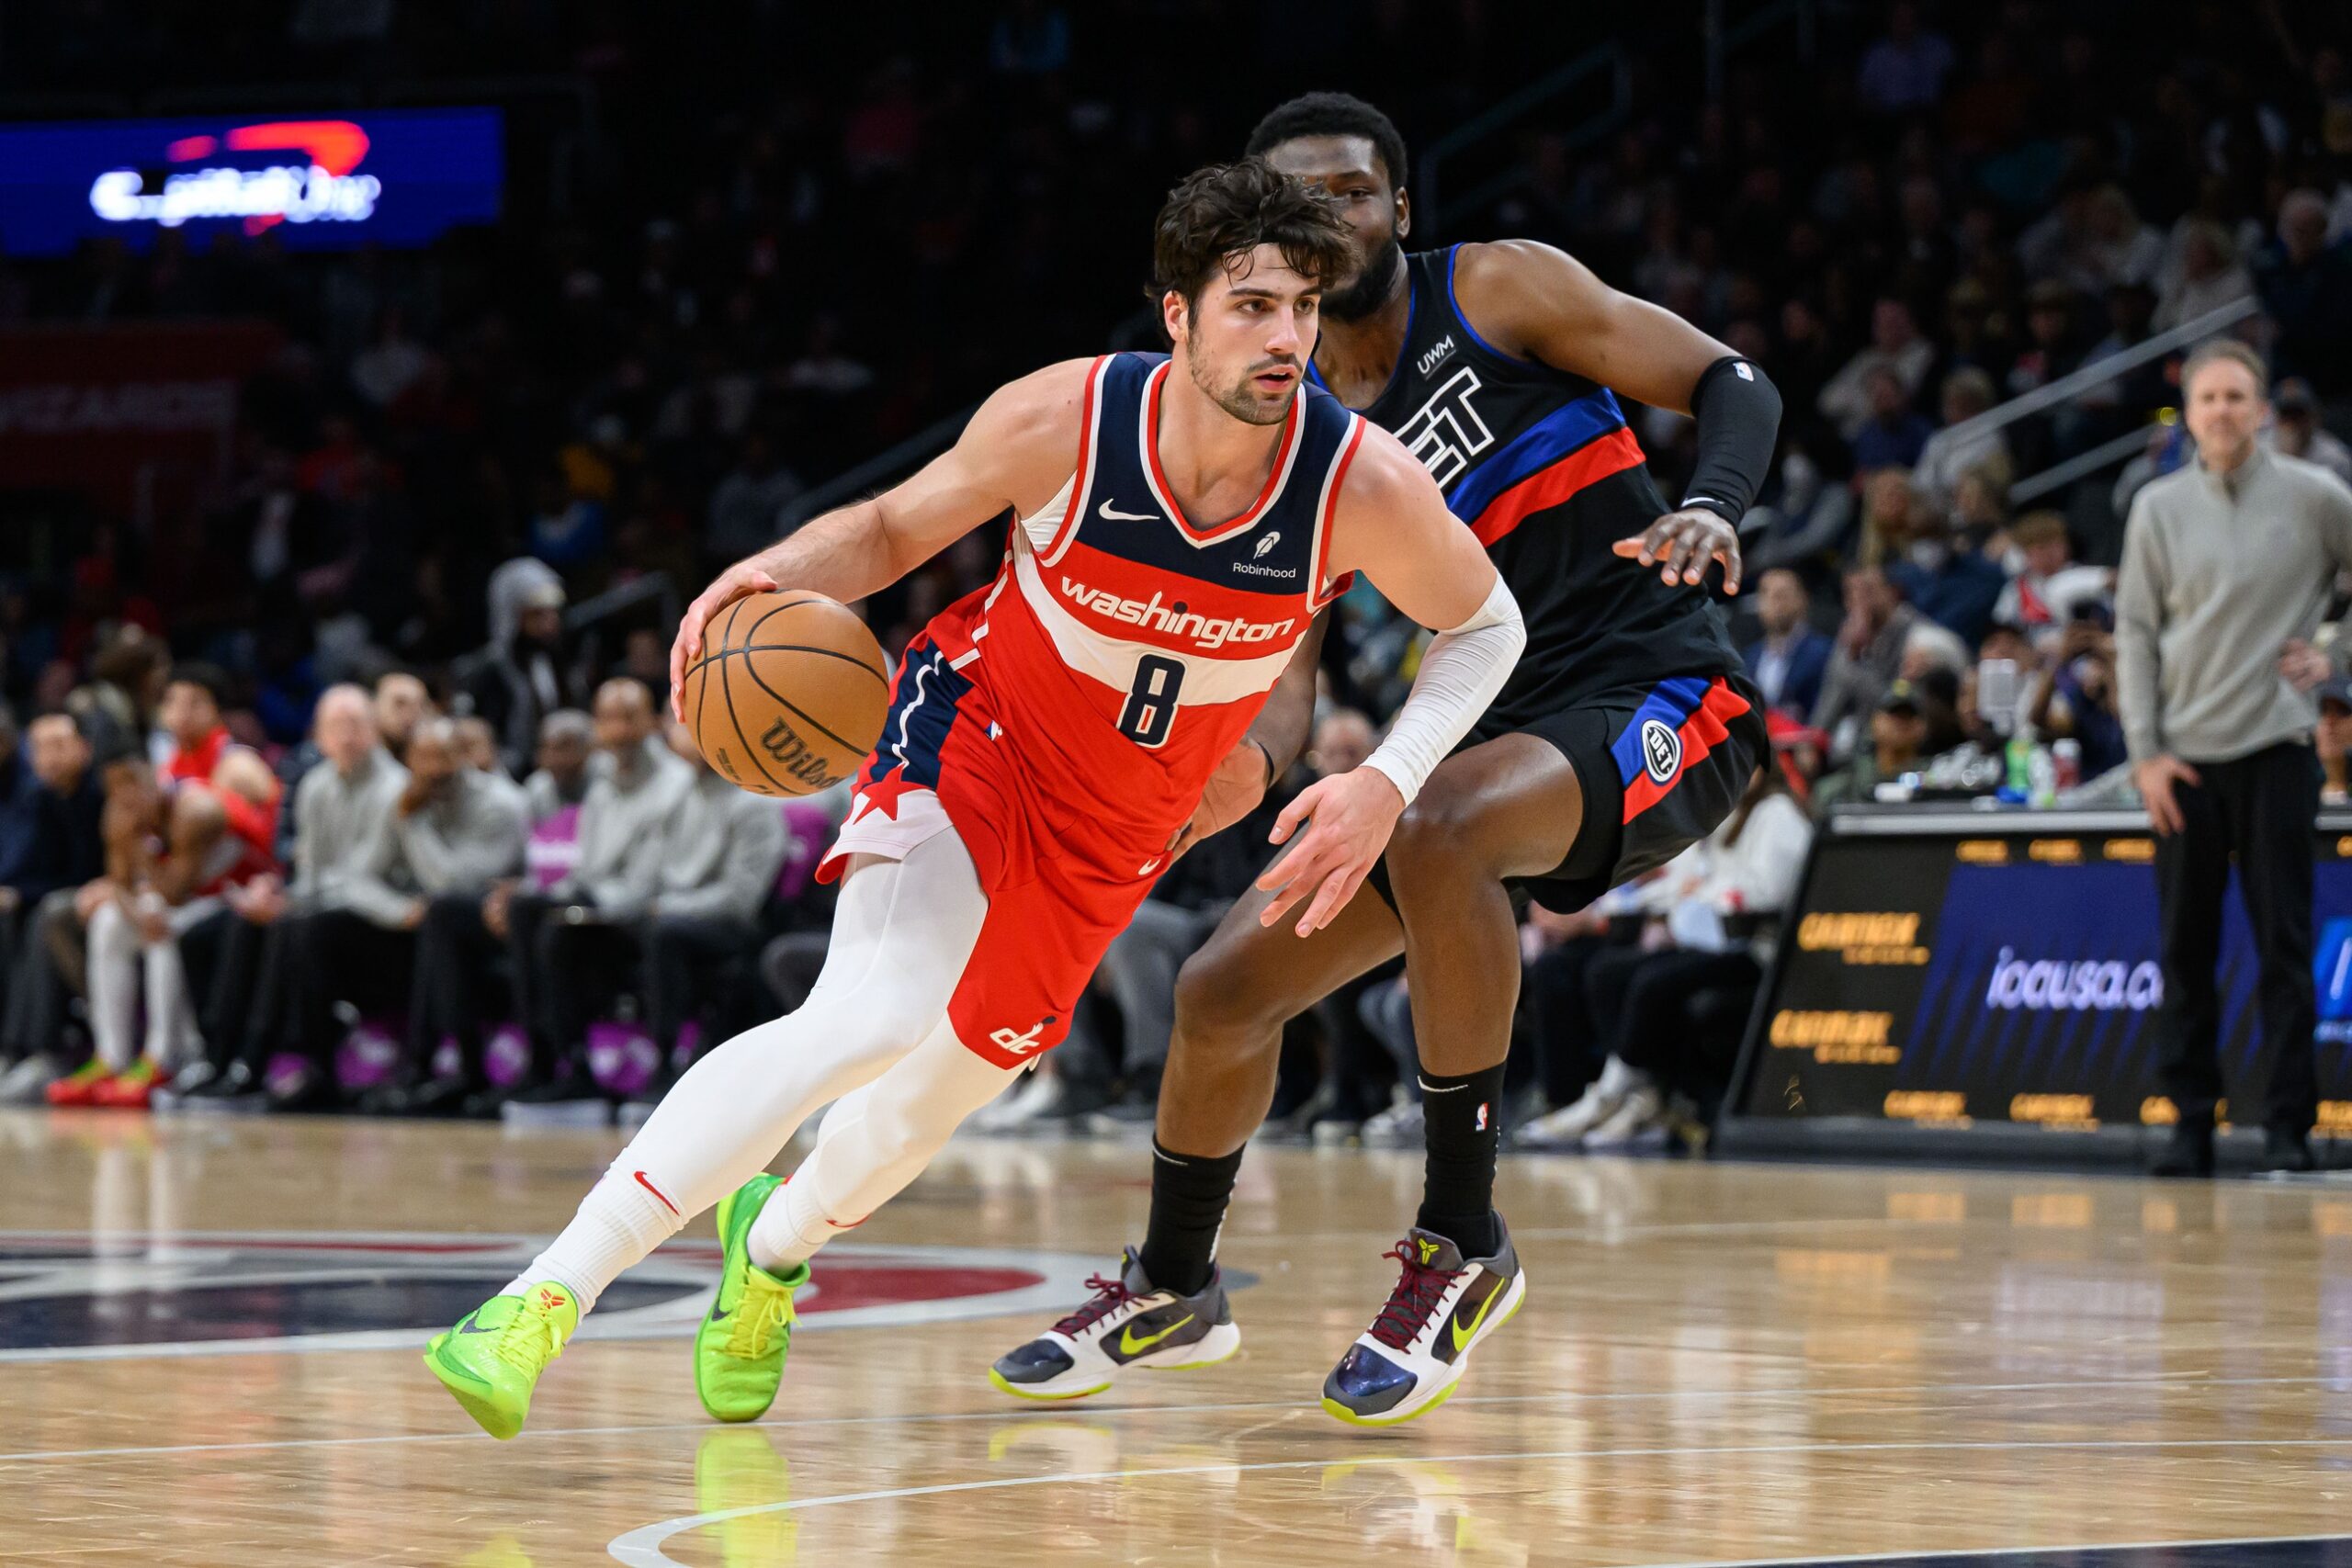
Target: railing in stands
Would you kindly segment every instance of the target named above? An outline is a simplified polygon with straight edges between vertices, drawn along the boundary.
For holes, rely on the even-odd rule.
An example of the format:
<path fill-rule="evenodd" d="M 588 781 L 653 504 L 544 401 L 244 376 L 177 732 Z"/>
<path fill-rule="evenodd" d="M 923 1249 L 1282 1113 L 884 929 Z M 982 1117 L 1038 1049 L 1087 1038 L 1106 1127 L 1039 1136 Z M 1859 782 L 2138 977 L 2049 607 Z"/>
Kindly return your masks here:
<path fill-rule="evenodd" d="M 1733 55 L 1783 24 L 1794 23 L 1799 58 L 1809 63 L 1815 59 L 1817 33 L 1817 6 L 1815 0 L 1775 0 L 1735 22 L 1725 21 L 1725 0 L 1707 0 L 1702 26 L 1706 40 L 1707 95 L 1711 102 L 1722 97 L 1727 66 Z"/>
<path fill-rule="evenodd" d="M 2260 311 L 2260 300 L 2250 294 L 2084 367 L 1949 428 L 1948 433 L 1956 444 L 2000 431 L 2151 363 L 2221 333 Z M 2011 485 L 2008 494 L 2013 505 L 2052 492 L 2121 460 L 2146 444 L 2144 429 L 2120 436 Z"/>
<path fill-rule="evenodd" d="M 792 532 L 815 516 L 911 471 L 923 461 L 952 444 L 978 409 L 976 402 L 937 421 L 867 460 L 804 492 L 784 507 L 778 516 L 779 536 Z"/>
<path fill-rule="evenodd" d="M 1597 47 L 1499 101 L 1487 111 L 1428 144 L 1419 155 L 1409 181 L 1417 221 L 1425 232 L 1440 232 L 1440 198 L 1444 167 L 1502 132 L 1519 126 L 1527 117 L 1599 73 L 1608 73 L 1610 102 L 1564 132 L 1571 151 L 1598 140 L 1622 125 L 1632 108 L 1633 59 L 1622 47 L 1612 43 Z M 1525 164 L 1514 162 L 1453 200 L 1464 213 L 1476 213 L 1516 188 L 1528 177 Z"/>

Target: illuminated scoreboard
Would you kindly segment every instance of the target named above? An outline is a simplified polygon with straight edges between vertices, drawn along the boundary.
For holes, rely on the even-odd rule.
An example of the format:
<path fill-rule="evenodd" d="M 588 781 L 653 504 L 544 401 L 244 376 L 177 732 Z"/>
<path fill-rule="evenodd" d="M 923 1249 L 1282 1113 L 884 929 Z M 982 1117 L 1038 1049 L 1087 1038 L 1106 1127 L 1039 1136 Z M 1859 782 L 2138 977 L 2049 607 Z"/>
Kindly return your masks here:
<path fill-rule="evenodd" d="M 495 222 L 502 206 L 504 154 L 502 114 L 493 107 L 365 110 L 337 115 L 228 115 L 185 118 L 0 125 L 0 252 L 18 255 L 62 255 L 87 241 L 109 237 L 143 251 L 165 231 L 181 231 L 197 245 L 222 229 L 303 249 L 422 246 L 457 226 Z"/>
<path fill-rule="evenodd" d="M 2061 1134 L 2092 1134 L 2119 1152 L 2175 1116 L 2158 1081 L 2159 1010 L 2164 999 L 2153 840 L 2137 812 L 2002 814 L 1908 811 L 1843 814 L 1818 837 L 1795 915 L 1784 928 L 1773 975 L 1750 1025 L 1723 1126 L 1725 1149 L 2015 1144 Z M 2352 818 L 2332 813 L 2314 834 L 2321 1135 L 2352 1135 Z M 2221 967 L 2222 1063 L 2232 1090 L 2255 1091 L 2258 966 L 2233 878 L 2225 914 Z"/>

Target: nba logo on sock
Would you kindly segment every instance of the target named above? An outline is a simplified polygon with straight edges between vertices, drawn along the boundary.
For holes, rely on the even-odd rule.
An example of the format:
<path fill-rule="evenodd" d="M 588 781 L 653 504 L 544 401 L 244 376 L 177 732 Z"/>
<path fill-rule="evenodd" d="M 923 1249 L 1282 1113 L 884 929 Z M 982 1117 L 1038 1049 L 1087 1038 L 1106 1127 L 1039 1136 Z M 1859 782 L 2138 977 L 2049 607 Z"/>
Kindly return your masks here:
<path fill-rule="evenodd" d="M 1483 1132 L 1488 1128 L 1489 1107 L 1487 1102 L 1481 1102 L 1477 1109 L 1476 1120 L 1476 1130 Z"/>

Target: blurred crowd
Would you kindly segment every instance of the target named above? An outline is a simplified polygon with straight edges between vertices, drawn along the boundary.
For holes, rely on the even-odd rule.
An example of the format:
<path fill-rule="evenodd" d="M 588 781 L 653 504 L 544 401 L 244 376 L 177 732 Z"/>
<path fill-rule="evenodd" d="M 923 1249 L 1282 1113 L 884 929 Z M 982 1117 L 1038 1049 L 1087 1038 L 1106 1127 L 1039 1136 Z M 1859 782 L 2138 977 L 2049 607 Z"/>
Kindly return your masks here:
<path fill-rule="evenodd" d="M 413 254 L 288 254 L 268 234 L 0 265 L 0 325 L 262 318 L 279 345 L 244 386 L 233 449 L 185 514 L 127 518 L 59 494 L 0 493 L 0 691 L 28 721 L 5 749 L 0 909 L 8 921 L 7 1092 L 217 1100 L 458 1111 L 644 1098 L 710 1032 L 793 1001 L 821 953 L 825 908 L 804 878 L 826 811 L 733 797 L 664 733 L 663 596 L 800 521 L 808 491 L 1041 361 L 1151 341 L 1135 321 L 1148 214 L 1172 177 L 1223 154 L 1283 88 L 1341 84 L 1385 106 L 1420 146 L 1595 42 L 1566 7 L 1375 5 L 1344 17 L 1281 6 L 1186 8 L 1193 38 L 1241 38 L 1233 69 L 1137 70 L 1134 40 L 1167 20 L 1153 0 L 973 6 L 925 39 L 876 42 L 861 20 L 750 0 L 692 29 L 623 6 L 224 5 L 199 48 L 139 6 L 39 0 L 15 17 L 0 87 L 130 92 L 234 83 L 264 58 L 358 81 L 547 73 L 594 96 L 594 133 L 514 113 L 508 219 Z M 1687 24 L 1613 15 L 1631 107 L 1604 123 L 1580 93 L 1553 97 L 1510 128 L 1498 177 L 1451 180 L 1419 243 L 1521 234 L 1563 244 L 1617 286 L 1682 313 L 1770 368 L 1788 407 L 1780 455 L 1747 534 L 1749 590 L 1728 604 L 1752 676 L 1772 703 L 1779 763 L 1713 841 L 1579 917 L 1531 916 L 1513 1124 L 1531 1145 L 1701 1136 L 1811 827 L 1838 805 L 1996 794 L 2021 804 L 2125 798 L 2112 628 L 2123 516 L 2139 486 L 2193 459 L 2165 332 L 2222 319 L 2276 368 L 2269 444 L 2352 478 L 2352 22 L 2278 2 L 1941 6 L 1816 6 L 1808 59 L 1785 27 L 1729 57 L 1716 95 Z M 1006 1126 L 1148 1122 L 1179 963 L 1254 871 L 1261 832 L 1243 827 L 1180 863 L 1106 964 L 1079 1035 L 989 1118 Z M 1408 981 L 1380 975 L 1295 1025 L 1277 1134 L 1414 1138 Z M 1363 590 L 1343 603 L 1308 769 L 1360 758 L 1410 681 L 1419 639 Z M 997 541 L 978 535 L 866 608 L 888 648 L 991 568 Z M 1687 422 L 1643 410 L 1639 433 L 1669 494 L 1690 459 Z M 2352 689 L 2324 691 L 2323 761 L 2342 797 Z M 2014 421 L 1978 416 L 2109 360 L 2118 371 Z M 1317 70 L 1274 42 L 1316 31 Z M 2076 458 L 2077 477 L 2013 496 Z"/>

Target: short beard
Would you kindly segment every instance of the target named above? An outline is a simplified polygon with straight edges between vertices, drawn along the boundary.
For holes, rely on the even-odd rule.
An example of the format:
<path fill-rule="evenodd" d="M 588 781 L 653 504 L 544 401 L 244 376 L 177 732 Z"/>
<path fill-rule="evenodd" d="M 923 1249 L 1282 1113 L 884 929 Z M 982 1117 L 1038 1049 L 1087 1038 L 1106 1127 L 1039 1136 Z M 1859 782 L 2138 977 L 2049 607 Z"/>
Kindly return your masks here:
<path fill-rule="evenodd" d="M 1344 288 L 1323 294 L 1318 313 L 1327 318 L 1349 322 L 1365 320 L 1384 305 L 1392 293 L 1404 259 L 1400 242 L 1393 233 L 1376 253 L 1355 280 Z"/>
<path fill-rule="evenodd" d="M 1205 378 L 1204 367 L 1188 355 L 1188 368 L 1195 387 L 1226 412 L 1242 423 L 1264 427 L 1284 423 L 1298 391 L 1298 383 L 1294 381 L 1289 393 L 1269 411 L 1262 399 L 1250 387 L 1248 375 L 1232 386 L 1220 390 Z"/>

